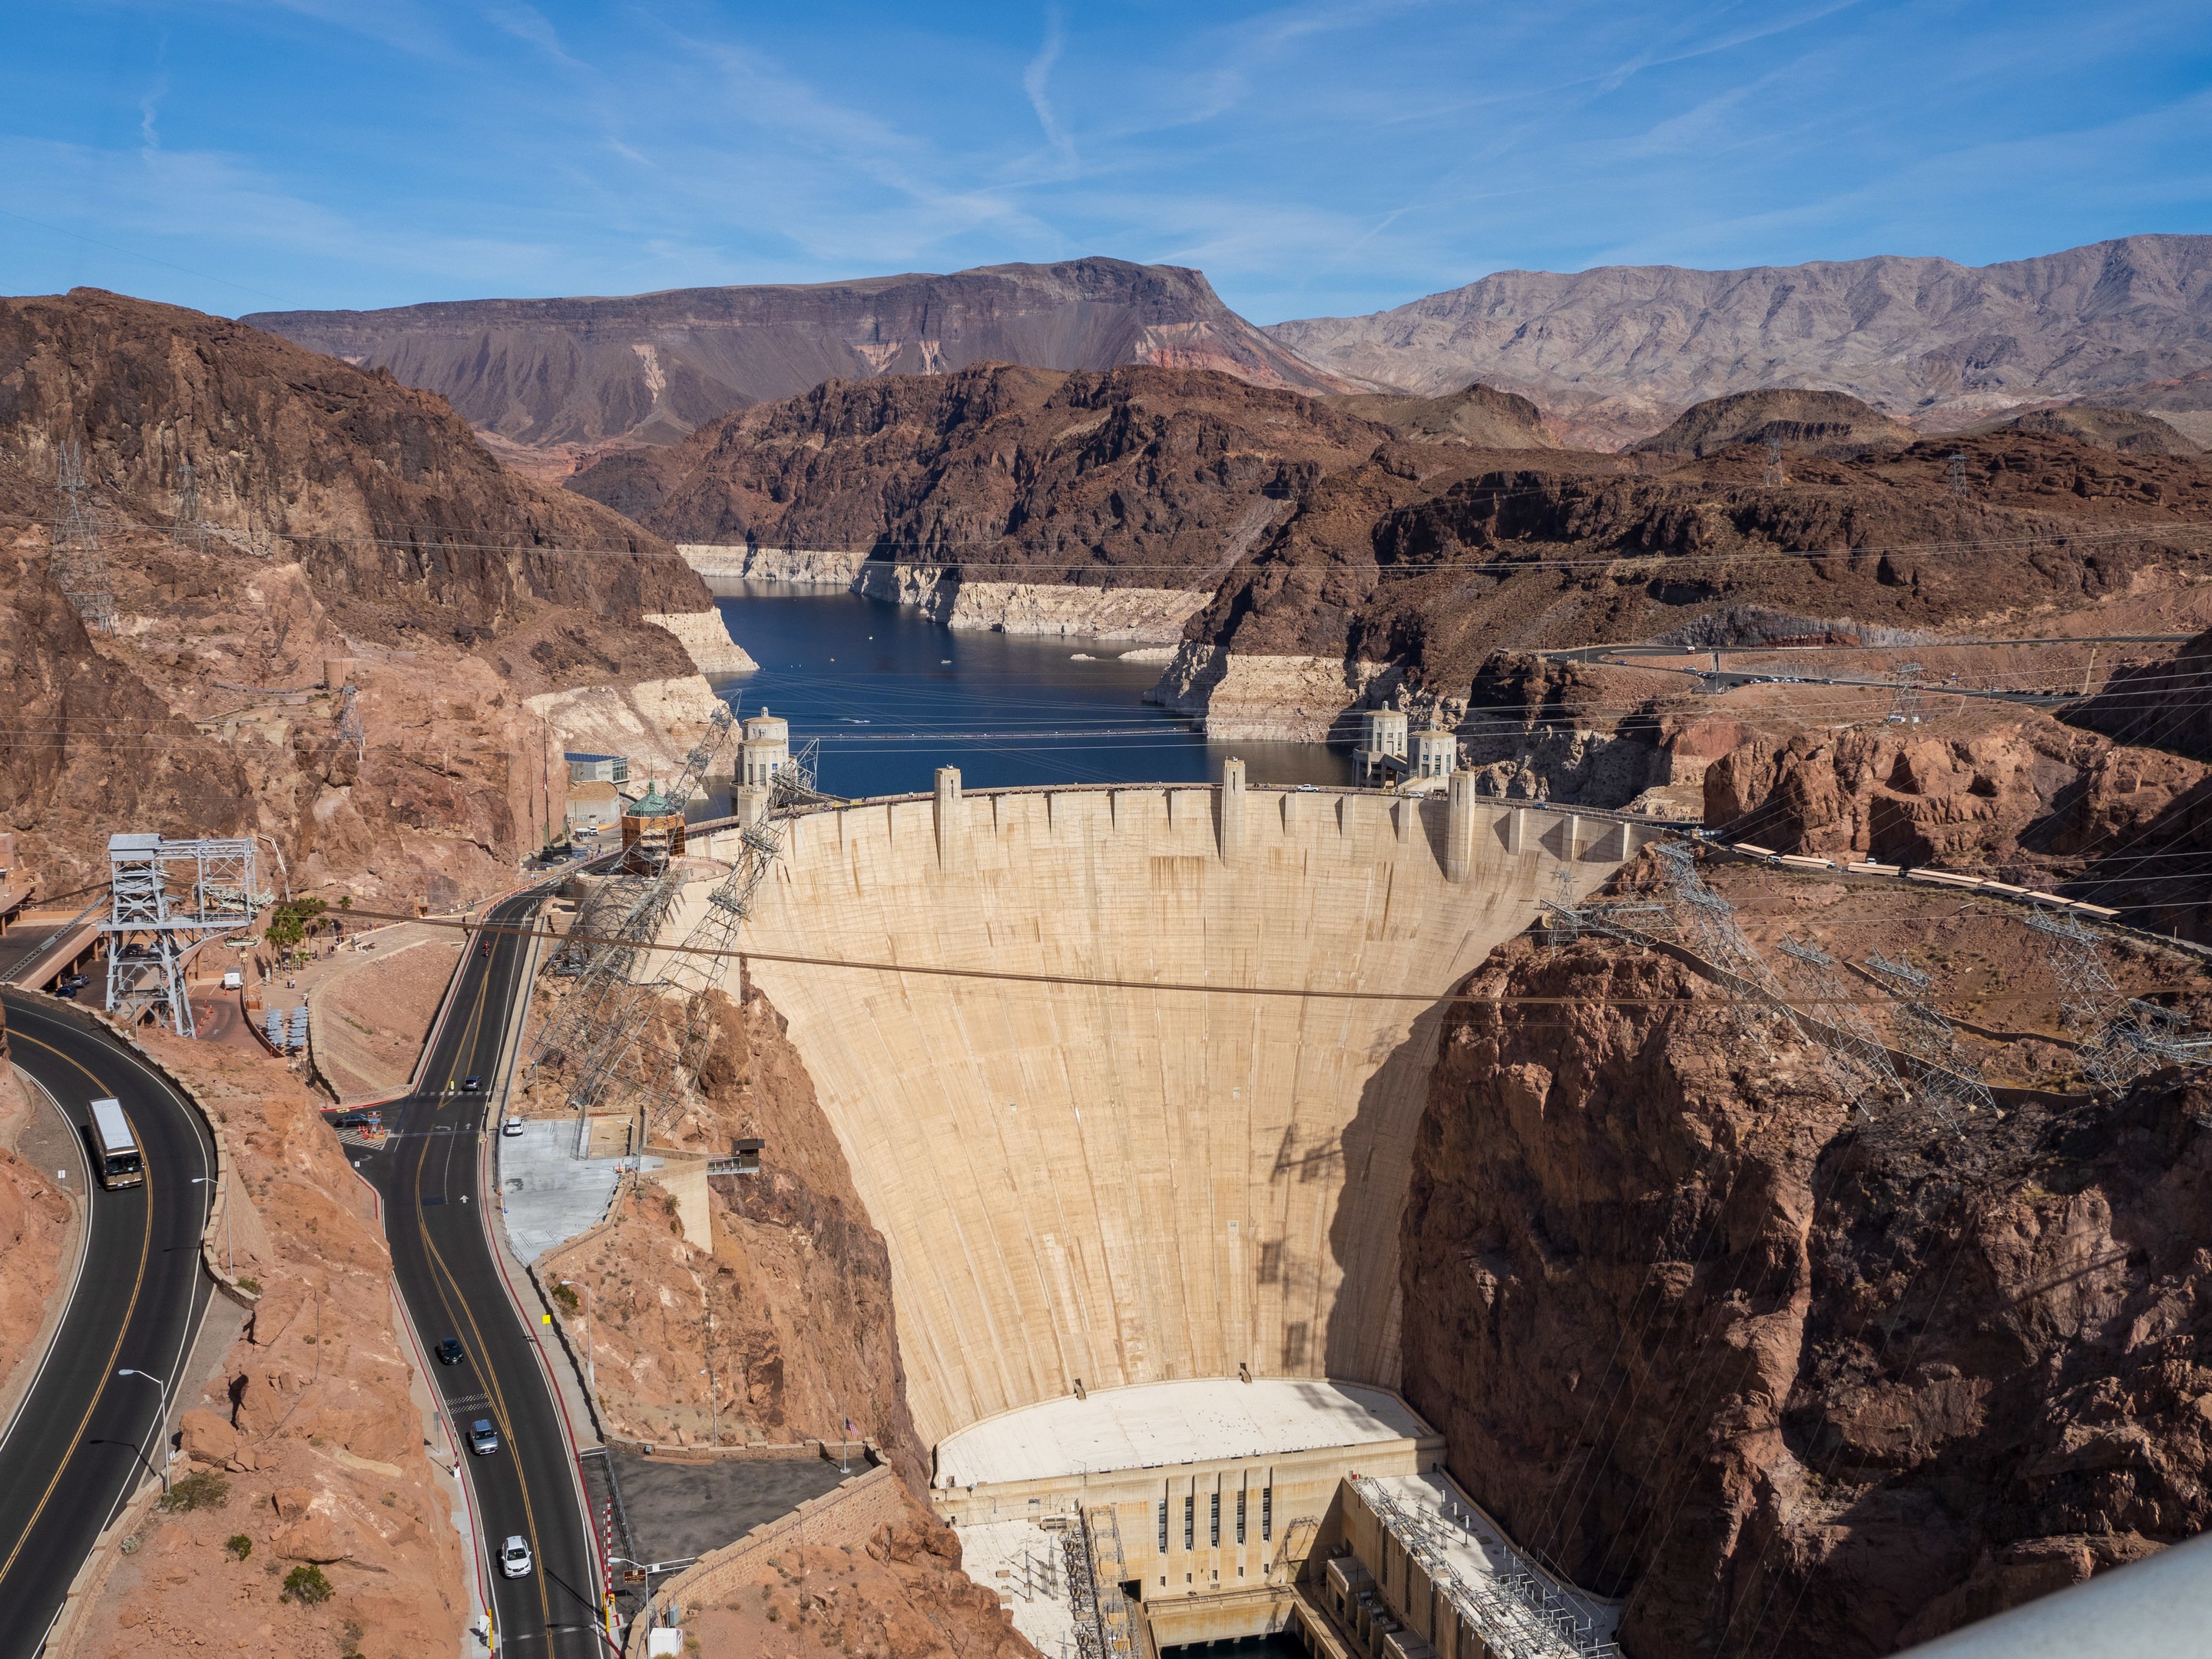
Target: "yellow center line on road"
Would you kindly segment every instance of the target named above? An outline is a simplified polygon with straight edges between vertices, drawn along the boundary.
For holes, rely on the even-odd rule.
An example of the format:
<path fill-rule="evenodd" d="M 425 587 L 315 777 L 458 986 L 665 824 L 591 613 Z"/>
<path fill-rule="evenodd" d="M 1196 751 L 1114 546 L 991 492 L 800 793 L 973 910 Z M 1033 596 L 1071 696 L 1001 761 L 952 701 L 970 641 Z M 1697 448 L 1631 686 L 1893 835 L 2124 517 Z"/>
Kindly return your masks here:
<path fill-rule="evenodd" d="M 100 1378 L 53 1474 L 4 1561 L 0 1561 L 0 1581 L 3 1581 L 22 1551 L 70 1464 L 112 1377 L 142 1291 L 150 1250 L 153 1206 L 149 1164 L 145 1222 L 137 1271 L 116 1340 Z M 109 1097 L 109 1088 L 97 1075 L 72 1057 L 18 1029 L 11 1034 L 15 1039 L 41 1048 L 86 1075 L 92 1082 L 100 1097 Z M 87 1227 L 89 1231 L 91 1196 L 87 1193 Z M 142 1159 L 149 1158 L 142 1146 Z"/>
<path fill-rule="evenodd" d="M 501 1381 L 489 1363 L 489 1354 L 473 1308 L 430 1236 L 424 1211 L 422 1175 L 429 1148 L 428 1137 L 423 1137 L 414 1167 L 414 1210 L 418 1238 L 436 1270 L 434 1283 L 447 1318 L 465 1323 L 475 1343 L 475 1364 L 506 1441 L 525 1509 L 526 1529 L 532 1550 L 543 1624 L 549 1631 L 552 1622 L 540 1540 L 535 1527 L 534 1510 Z M 481 973 L 478 989 L 456 1054 L 471 1053 L 480 1034 L 491 978 L 488 969 Z M 479 1217 L 477 1224 L 488 1230 L 492 1224 L 489 1217 Z M 448 1160 L 454 1143 L 450 1137 L 445 1144 Z M 497 1249 L 496 1242 L 487 1238 L 487 1249 Z M 479 1125 L 477 1154 L 483 1153 Z"/>

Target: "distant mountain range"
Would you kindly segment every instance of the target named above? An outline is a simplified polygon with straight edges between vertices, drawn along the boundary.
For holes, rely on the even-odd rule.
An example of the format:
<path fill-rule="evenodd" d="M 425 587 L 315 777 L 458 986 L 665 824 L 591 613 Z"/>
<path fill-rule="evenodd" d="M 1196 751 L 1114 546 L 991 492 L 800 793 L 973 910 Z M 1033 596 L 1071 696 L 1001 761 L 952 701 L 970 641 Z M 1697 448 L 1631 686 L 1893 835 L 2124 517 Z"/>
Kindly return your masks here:
<path fill-rule="evenodd" d="M 1478 380 L 1531 397 L 1576 441 L 1608 447 L 1662 428 L 1690 404 L 1736 392 L 1780 386 L 1846 392 L 1921 428 L 1960 428 L 2024 404 L 2080 400 L 2168 411 L 2198 404 L 2210 387 L 2160 386 L 2212 366 L 2212 235 L 2142 235 L 1978 268 L 1938 258 L 1890 257 L 1714 272 L 1667 266 L 1611 266 L 1570 275 L 1509 270 L 1370 316 L 1285 321 L 1264 331 L 1308 362 L 1373 386 L 1432 394 Z"/>
<path fill-rule="evenodd" d="M 2023 407 L 2080 401 L 2154 410 L 2202 443 L 2212 436 L 2212 236 L 2144 235 L 1984 267 L 1901 256 L 1727 271 L 1617 265 L 1569 275 L 1507 271 L 1371 316 L 1252 325 L 1226 307 L 1199 270 L 1097 258 L 811 285 L 694 289 L 631 297 L 458 301 L 375 311 L 258 313 L 240 320 L 444 395 L 505 456 L 559 472 L 589 452 L 674 441 L 729 410 L 796 395 L 827 380 L 944 373 L 990 360 L 1066 371 L 1139 365 L 1222 370 L 1260 386 L 1309 392 L 1440 394 L 1479 380 L 1534 399 L 1561 441 L 1612 449 L 1660 430 L 1695 402 L 1777 386 L 1847 392 L 1921 428 L 1960 428 Z"/>
<path fill-rule="evenodd" d="M 902 275 L 828 284 L 690 289 L 630 297 L 457 301 L 374 311 L 258 313 L 240 320 L 361 366 L 386 368 L 404 383 L 442 392 L 478 430 L 522 447 L 577 448 L 675 441 L 706 421 L 753 403 L 784 399 L 830 380 L 944 373 L 991 360 L 1067 371 L 1138 364 L 1223 370 L 1260 386 L 1310 392 L 1351 391 L 1349 384 L 1308 364 L 1227 308 L 1198 270 L 1096 258 L 1052 264 L 1006 264 L 941 275 Z"/>

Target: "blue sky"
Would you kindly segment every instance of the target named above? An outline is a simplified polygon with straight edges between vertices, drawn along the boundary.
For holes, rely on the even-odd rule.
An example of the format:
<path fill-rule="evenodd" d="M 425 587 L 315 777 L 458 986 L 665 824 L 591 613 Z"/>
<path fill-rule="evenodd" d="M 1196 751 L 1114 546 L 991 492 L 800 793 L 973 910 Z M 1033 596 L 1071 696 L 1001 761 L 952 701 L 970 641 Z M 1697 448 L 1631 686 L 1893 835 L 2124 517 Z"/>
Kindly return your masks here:
<path fill-rule="evenodd" d="M 1194 5 L 556 4 L 507 0 L 118 0 L 75 5 L 17 0 L 0 11 L 0 291 L 25 294 L 89 283 L 222 313 L 800 280 L 1098 254 L 1200 266 L 1231 304 L 1257 321 L 1376 310 L 1507 267 L 1575 270 L 1612 262 L 1728 266 L 1902 252 L 1986 264 L 2138 231 L 2212 231 L 2212 0 L 1986 3 L 1660 3 Z"/>

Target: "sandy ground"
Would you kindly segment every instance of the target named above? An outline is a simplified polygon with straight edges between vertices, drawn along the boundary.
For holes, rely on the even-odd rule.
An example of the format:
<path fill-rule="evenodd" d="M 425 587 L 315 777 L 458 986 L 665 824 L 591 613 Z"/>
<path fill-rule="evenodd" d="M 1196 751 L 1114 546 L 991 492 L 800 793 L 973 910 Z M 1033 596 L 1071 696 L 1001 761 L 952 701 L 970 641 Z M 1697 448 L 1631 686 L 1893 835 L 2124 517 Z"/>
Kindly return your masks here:
<path fill-rule="evenodd" d="M 316 1069 L 343 1104 L 384 1098 L 407 1087 L 463 946 L 464 936 L 452 930 L 401 927 L 380 930 L 350 949 L 301 971 L 297 976 L 311 1007 Z"/>

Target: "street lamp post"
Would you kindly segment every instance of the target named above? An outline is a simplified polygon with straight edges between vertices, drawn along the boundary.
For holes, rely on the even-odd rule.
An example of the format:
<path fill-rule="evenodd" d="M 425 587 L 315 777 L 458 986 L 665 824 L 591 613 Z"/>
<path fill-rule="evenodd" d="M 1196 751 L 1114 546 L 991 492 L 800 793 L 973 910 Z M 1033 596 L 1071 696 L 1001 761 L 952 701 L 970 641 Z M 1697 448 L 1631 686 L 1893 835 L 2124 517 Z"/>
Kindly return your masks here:
<path fill-rule="evenodd" d="M 595 1413 L 599 1408 L 596 1392 L 595 1372 L 595 1356 L 592 1342 L 589 1310 L 590 1304 L 589 1285 L 575 1281 L 562 1279 L 558 1282 L 565 1287 L 580 1291 L 583 1298 L 583 1316 L 586 1385 Z"/>
<path fill-rule="evenodd" d="M 131 1368 L 120 1368 L 115 1374 L 119 1376 L 136 1376 L 153 1383 L 157 1389 L 158 1407 L 155 1428 L 162 1432 L 162 1438 L 166 1441 L 167 1401 L 167 1386 L 164 1381 L 150 1373 Z M 170 1491 L 166 1444 L 165 1457 L 157 1470 L 165 1496 Z"/>

